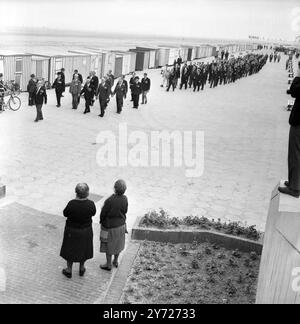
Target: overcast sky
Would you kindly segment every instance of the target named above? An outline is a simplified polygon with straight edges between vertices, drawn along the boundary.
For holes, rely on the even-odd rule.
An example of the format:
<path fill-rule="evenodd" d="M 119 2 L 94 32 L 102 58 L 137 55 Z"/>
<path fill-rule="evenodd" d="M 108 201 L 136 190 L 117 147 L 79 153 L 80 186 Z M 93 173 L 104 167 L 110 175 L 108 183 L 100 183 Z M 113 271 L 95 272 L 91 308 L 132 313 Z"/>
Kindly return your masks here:
<path fill-rule="evenodd" d="M 3 31 L 8 27 L 20 26 L 33 27 L 43 27 L 61 29 L 103 32 L 116 32 L 193 37 L 203 37 L 246 38 L 251 35 L 270 38 L 294 40 L 296 35 L 300 33 L 300 0 L 294 0 L 79 0 L 0 0 L 0 9 L 1 15 L 0 26 Z"/>

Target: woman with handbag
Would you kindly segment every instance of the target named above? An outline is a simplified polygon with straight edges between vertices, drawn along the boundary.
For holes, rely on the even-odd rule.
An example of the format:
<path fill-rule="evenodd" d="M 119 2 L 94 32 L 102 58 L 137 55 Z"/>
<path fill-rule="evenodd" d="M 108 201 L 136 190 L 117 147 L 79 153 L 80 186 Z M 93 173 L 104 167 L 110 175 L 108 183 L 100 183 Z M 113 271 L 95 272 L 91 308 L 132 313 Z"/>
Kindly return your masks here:
<path fill-rule="evenodd" d="M 83 276 L 86 270 L 84 266 L 86 260 L 93 258 L 93 239 L 92 218 L 96 213 L 96 207 L 93 201 L 88 199 L 89 193 L 89 189 L 88 184 L 82 183 L 77 185 L 75 190 L 76 194 L 76 199 L 70 201 L 63 212 L 64 216 L 67 218 L 65 228 L 63 241 L 61 249 L 60 256 L 67 261 L 67 268 L 63 269 L 62 272 L 67 278 L 72 278 L 72 267 L 74 262 L 80 262 L 79 275 Z"/>
<path fill-rule="evenodd" d="M 117 180 L 114 186 L 115 193 L 106 200 L 100 214 L 101 233 L 100 234 L 100 252 L 106 253 L 106 257 L 107 261 L 105 265 L 100 265 L 100 268 L 107 271 L 111 271 L 113 265 L 118 268 L 118 259 L 120 252 L 124 250 L 125 246 L 125 234 L 127 233 L 126 224 L 126 216 L 128 208 L 128 202 L 127 198 L 124 194 L 126 190 L 126 183 L 122 180 Z M 114 254 L 114 259 L 112 262 L 112 257 Z"/>

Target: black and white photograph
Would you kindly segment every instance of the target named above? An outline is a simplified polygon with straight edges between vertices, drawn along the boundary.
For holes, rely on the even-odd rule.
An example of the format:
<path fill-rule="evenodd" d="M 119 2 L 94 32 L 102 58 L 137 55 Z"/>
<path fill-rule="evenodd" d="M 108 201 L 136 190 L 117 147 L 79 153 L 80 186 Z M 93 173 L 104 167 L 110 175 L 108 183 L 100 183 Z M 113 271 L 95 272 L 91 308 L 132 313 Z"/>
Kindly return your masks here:
<path fill-rule="evenodd" d="M 197 319 L 200 304 L 300 304 L 300 0 L 0 0 L 0 304 L 90 304 L 107 307 L 98 318 L 135 321 L 139 319 Z M 138 308 L 153 304 L 156 308 L 138 314 Z"/>

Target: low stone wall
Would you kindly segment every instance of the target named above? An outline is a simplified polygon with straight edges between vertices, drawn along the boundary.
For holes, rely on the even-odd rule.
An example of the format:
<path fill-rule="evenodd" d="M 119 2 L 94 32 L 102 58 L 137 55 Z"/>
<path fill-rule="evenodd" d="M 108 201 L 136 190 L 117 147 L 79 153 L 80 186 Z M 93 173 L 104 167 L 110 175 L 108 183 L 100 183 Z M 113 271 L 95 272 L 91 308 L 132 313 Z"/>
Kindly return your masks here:
<path fill-rule="evenodd" d="M 225 248 L 233 250 L 237 249 L 243 252 L 255 252 L 260 255 L 262 252 L 262 243 L 234 236 L 212 231 L 204 230 L 184 230 L 180 229 L 176 230 L 162 230 L 155 228 L 150 228 L 140 227 L 139 225 L 141 218 L 139 218 L 136 222 L 132 230 L 131 235 L 132 240 L 144 240 L 160 242 L 177 244 L 178 243 L 190 243 L 195 242 L 203 243 L 207 242 L 218 245 Z"/>

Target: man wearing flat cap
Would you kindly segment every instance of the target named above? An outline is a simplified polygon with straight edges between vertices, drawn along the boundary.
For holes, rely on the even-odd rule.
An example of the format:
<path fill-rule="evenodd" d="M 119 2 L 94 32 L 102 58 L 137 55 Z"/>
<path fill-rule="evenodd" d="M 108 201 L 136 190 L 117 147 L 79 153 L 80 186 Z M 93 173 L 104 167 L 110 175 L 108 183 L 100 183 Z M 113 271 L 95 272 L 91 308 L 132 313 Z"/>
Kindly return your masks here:
<path fill-rule="evenodd" d="M 36 89 L 36 82 L 35 75 L 33 74 L 31 74 L 30 79 L 27 86 L 27 90 L 29 94 L 28 101 L 28 106 L 33 106 L 35 104 L 34 100 Z"/>

